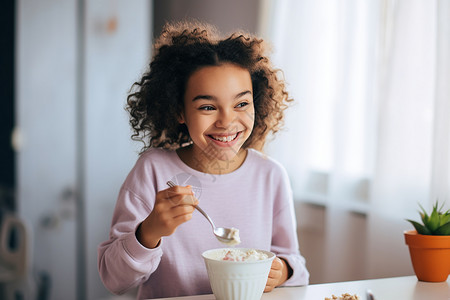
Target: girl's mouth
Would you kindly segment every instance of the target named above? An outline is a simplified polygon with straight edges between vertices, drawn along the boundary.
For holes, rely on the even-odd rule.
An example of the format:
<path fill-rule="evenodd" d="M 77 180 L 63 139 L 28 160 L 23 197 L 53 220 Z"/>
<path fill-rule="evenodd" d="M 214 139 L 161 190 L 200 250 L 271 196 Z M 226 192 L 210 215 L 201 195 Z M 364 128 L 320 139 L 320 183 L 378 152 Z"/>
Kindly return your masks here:
<path fill-rule="evenodd" d="M 211 140 L 218 144 L 225 145 L 235 144 L 233 142 L 237 141 L 239 136 L 242 134 L 242 131 L 241 131 L 234 134 L 228 135 L 207 135 Z"/>

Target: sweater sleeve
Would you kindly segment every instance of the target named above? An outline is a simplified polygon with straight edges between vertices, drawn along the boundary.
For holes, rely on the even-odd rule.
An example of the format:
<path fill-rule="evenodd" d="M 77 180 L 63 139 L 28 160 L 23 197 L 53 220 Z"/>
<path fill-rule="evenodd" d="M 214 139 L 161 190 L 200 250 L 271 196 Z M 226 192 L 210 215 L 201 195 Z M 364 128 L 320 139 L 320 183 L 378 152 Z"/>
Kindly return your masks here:
<path fill-rule="evenodd" d="M 282 175 L 278 178 L 282 181 L 278 185 L 277 195 L 275 201 L 275 207 L 273 219 L 272 244 L 271 248 L 272 252 L 276 253 L 278 257 L 283 258 L 289 265 L 294 272 L 282 286 L 290 286 L 307 285 L 309 282 L 309 273 L 306 267 L 304 257 L 300 254 L 297 233 L 297 227 L 294 208 L 292 192 L 287 174 L 283 169 Z"/>
<path fill-rule="evenodd" d="M 120 191 L 113 215 L 112 223 L 109 240 L 100 244 L 98 248 L 98 268 L 101 279 L 107 289 L 116 294 L 121 294 L 147 280 L 150 275 L 155 271 L 159 264 L 162 256 L 161 242 L 159 246 L 153 249 L 147 248 L 140 244 L 135 235 L 136 228 L 148 215 L 151 210 L 146 203 L 139 198 L 136 194 L 122 187 Z"/>

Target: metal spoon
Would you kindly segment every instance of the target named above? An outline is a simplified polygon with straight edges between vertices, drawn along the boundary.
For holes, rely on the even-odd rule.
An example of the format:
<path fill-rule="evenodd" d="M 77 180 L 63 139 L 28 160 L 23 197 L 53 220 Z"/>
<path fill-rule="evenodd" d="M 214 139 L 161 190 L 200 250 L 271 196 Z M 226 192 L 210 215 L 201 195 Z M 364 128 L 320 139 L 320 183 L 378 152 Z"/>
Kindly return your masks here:
<path fill-rule="evenodd" d="M 226 244 L 234 245 L 240 243 L 239 236 L 236 236 L 234 232 L 238 229 L 231 228 L 217 227 L 216 227 L 212 220 L 206 212 L 201 209 L 201 208 L 197 205 L 193 207 L 196 209 L 208 220 L 212 227 L 213 231 L 214 234 L 219 241 Z M 168 186 L 172 187 L 176 186 L 172 181 L 168 181 L 167 184 Z"/>
<path fill-rule="evenodd" d="M 366 299 L 369 300 L 375 300 L 375 299 L 371 290 L 369 289 L 367 289 L 366 292 Z"/>

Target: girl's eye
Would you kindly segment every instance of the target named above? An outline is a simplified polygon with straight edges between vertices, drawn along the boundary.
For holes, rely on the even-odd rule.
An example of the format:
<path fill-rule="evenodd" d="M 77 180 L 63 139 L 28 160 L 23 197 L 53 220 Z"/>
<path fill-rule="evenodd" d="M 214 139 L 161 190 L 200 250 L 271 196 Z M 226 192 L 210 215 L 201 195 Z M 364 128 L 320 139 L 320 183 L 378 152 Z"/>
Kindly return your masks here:
<path fill-rule="evenodd" d="M 236 104 L 236 108 L 242 108 L 250 104 L 247 102 L 243 102 L 239 103 L 237 106 Z"/>
<path fill-rule="evenodd" d="M 214 107 L 212 106 L 203 106 L 199 108 L 199 110 L 203 110 L 208 111 L 214 110 Z"/>

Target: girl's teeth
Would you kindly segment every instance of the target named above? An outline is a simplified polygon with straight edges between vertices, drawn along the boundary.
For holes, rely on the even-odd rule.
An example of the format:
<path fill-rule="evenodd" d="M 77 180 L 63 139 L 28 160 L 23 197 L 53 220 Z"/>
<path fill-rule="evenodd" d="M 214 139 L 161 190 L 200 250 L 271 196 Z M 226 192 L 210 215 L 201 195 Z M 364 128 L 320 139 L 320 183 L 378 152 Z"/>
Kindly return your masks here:
<path fill-rule="evenodd" d="M 229 142 L 235 139 L 237 135 L 238 134 L 234 134 L 236 135 L 223 137 L 211 136 L 215 139 L 222 142 Z"/>

